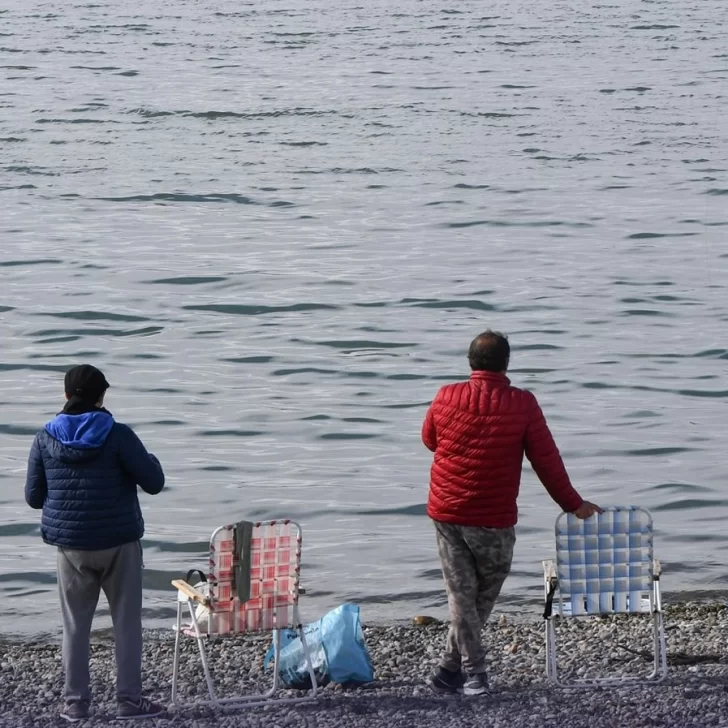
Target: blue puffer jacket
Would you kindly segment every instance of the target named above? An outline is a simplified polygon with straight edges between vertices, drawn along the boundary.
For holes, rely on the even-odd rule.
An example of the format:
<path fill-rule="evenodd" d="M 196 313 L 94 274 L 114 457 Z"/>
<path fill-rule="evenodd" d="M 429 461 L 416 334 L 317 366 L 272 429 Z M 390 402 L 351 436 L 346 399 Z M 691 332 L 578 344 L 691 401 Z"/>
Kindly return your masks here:
<path fill-rule="evenodd" d="M 100 410 L 78 415 L 59 414 L 37 433 L 30 452 L 25 490 L 26 502 L 33 508 L 42 510 L 41 534 L 45 543 L 69 549 L 88 550 L 107 549 L 140 539 L 144 532 L 144 524 L 137 495 L 137 485 L 150 494 L 160 493 L 164 485 L 164 474 L 158 459 L 148 452 L 136 434 L 127 426 L 116 422 L 109 413 Z"/>

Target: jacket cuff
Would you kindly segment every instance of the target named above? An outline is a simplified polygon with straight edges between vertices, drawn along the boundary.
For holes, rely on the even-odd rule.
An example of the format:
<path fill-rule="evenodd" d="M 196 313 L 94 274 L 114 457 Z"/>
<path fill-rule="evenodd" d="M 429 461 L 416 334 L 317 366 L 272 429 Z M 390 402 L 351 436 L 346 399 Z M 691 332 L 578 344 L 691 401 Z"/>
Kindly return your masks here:
<path fill-rule="evenodd" d="M 584 501 L 582 497 L 577 494 L 576 493 L 574 498 L 569 500 L 567 507 L 561 506 L 565 512 L 572 513 L 580 508 Z"/>

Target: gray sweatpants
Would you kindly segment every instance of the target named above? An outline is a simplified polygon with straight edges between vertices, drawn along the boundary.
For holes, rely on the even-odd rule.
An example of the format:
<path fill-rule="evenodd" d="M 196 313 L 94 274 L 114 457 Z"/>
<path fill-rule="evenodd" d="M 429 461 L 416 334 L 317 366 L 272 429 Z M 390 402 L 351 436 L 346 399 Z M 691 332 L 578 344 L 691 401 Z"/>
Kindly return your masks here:
<path fill-rule="evenodd" d="M 138 700 L 141 696 L 142 626 L 141 619 L 142 593 L 142 549 L 140 540 L 109 549 L 87 551 L 58 548 L 58 579 L 63 625 L 63 645 L 62 652 L 65 675 L 65 700 L 90 700 L 89 648 L 91 624 L 102 588 L 107 598 L 113 623 L 117 669 L 117 699 Z"/>
<path fill-rule="evenodd" d="M 482 629 L 490 614 L 504 582 L 510 571 L 515 541 L 515 531 L 513 527 L 501 529 L 463 526 L 435 521 L 438 548 L 448 599 L 451 622 L 445 652 L 440 664 L 444 668 L 453 672 L 463 669 L 470 674 L 485 672 L 485 652 L 481 639 Z"/>

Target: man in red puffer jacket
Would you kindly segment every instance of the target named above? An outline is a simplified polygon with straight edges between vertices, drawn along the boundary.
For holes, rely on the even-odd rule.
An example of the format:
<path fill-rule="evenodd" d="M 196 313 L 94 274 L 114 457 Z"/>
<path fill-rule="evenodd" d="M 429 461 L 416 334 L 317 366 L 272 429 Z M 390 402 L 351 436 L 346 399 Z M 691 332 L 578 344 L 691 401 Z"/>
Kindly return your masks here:
<path fill-rule="evenodd" d="M 423 442 L 434 454 L 427 511 L 435 526 L 440 559 L 448 597 L 451 622 L 445 654 L 436 673 L 431 676 L 428 684 L 437 692 L 451 693 L 460 690 L 467 695 L 489 694 L 481 632 L 510 570 L 513 553 L 522 462 L 525 454 L 545 488 L 562 509 L 584 519 L 602 510 L 597 506 L 582 499 L 571 484 L 559 452 L 534 394 L 512 386 L 506 375 L 511 350 L 506 336 L 488 330 L 474 339 L 469 347 L 470 381 L 442 386 L 427 412 L 422 431 Z"/>

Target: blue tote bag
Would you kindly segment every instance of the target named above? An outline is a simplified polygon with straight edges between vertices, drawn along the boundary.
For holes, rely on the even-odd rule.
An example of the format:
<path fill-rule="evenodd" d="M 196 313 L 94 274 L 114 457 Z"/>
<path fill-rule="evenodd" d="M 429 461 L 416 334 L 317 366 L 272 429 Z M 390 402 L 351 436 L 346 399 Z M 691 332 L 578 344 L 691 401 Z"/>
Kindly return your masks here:
<path fill-rule="evenodd" d="M 318 685 L 323 686 L 329 682 L 342 683 L 368 683 L 374 679 L 371 659 L 365 644 L 361 624 L 359 606 L 352 604 L 342 604 L 317 621 L 304 626 L 304 631 Z M 281 632 L 281 644 L 279 672 L 282 683 L 291 688 L 308 689 L 312 686 L 300 637 L 295 630 L 286 629 Z M 266 670 L 274 657 L 275 645 L 267 653 L 264 665 Z"/>

